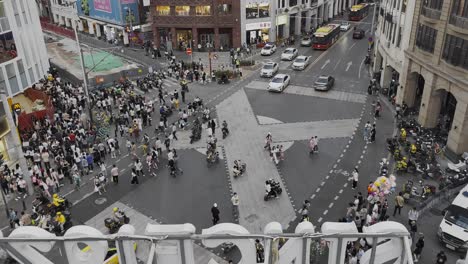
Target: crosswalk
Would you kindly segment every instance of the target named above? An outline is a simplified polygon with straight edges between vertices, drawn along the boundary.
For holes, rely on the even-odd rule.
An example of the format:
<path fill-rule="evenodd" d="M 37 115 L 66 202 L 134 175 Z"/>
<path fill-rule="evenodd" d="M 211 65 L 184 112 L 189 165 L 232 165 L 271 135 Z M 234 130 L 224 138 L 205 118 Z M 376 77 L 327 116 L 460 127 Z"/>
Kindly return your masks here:
<path fill-rule="evenodd" d="M 353 93 L 333 90 L 326 92 L 322 92 L 316 91 L 311 87 L 306 87 L 294 85 L 289 85 L 283 92 L 288 94 L 292 94 L 308 96 L 337 100 L 356 103 L 365 103 L 367 97 L 363 94 Z M 268 83 L 264 81 L 253 81 L 248 84 L 244 87 L 248 88 L 262 90 L 266 90 Z"/>

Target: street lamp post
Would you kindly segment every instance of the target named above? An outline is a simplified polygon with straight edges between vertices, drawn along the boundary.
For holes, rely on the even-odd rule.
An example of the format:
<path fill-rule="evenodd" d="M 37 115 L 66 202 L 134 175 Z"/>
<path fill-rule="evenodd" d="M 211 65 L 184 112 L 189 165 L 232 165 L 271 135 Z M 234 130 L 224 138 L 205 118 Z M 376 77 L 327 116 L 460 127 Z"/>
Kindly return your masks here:
<path fill-rule="evenodd" d="M 77 22 L 81 20 L 77 16 L 72 24 L 72 25 L 74 32 L 77 46 L 80 58 L 81 70 L 82 70 L 83 78 L 83 86 L 85 93 L 85 94 L 87 101 L 89 114 L 90 128 L 92 128 L 93 118 L 91 106 L 91 100 L 89 95 L 88 84 L 88 77 L 85 66 L 83 51 L 80 44 L 78 32 L 76 28 L 77 26 Z M 77 1 L 72 2 L 74 3 L 78 11 Z"/>

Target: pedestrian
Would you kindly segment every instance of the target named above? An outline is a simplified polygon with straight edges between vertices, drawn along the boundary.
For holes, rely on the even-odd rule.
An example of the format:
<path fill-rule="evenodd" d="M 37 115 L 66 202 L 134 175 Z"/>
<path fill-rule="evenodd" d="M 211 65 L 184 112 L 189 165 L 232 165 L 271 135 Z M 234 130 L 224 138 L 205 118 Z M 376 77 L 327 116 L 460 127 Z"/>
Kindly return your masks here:
<path fill-rule="evenodd" d="M 424 247 L 424 235 L 421 233 L 420 232 L 420 236 L 415 246 L 415 248 L 413 252 L 413 255 L 414 263 L 417 263 L 419 261 L 422 251 L 422 250 Z"/>
<path fill-rule="evenodd" d="M 372 128 L 372 127 L 370 123 L 370 121 L 367 121 L 364 127 L 363 133 L 364 139 L 365 142 L 366 140 L 366 144 L 369 140 L 370 131 Z"/>
<path fill-rule="evenodd" d="M 132 168 L 131 177 L 131 182 L 129 183 L 134 184 L 139 184 L 138 178 L 138 174 L 135 168 Z"/>
<path fill-rule="evenodd" d="M 408 215 L 408 223 L 411 227 L 411 223 L 413 220 L 416 224 L 417 222 L 419 217 L 419 213 L 416 209 L 416 207 L 413 207 L 413 208 L 409 210 Z"/>
<path fill-rule="evenodd" d="M 402 209 L 404 205 L 404 201 L 403 194 L 404 193 L 400 192 L 399 193 L 395 198 L 395 206 L 393 214 L 394 218 L 395 217 L 397 210 L 398 212 L 398 214 L 401 215 L 401 207 Z"/>
<path fill-rule="evenodd" d="M 212 219 L 213 225 L 216 225 L 220 219 L 219 215 L 220 213 L 219 209 L 217 207 L 217 203 L 214 203 L 212 209 L 211 207 Z"/>
<path fill-rule="evenodd" d="M 209 123 L 209 127 L 210 127 L 212 131 L 212 135 L 215 135 L 215 132 L 216 124 L 213 118 Z"/>
<path fill-rule="evenodd" d="M 99 179 L 99 177 L 100 176 L 96 175 L 93 181 L 94 185 L 94 191 L 99 193 L 99 195 L 102 195 L 101 188 L 101 183 Z"/>
<path fill-rule="evenodd" d="M 375 115 L 376 119 L 378 117 L 380 117 L 381 105 L 380 101 L 377 101 L 376 105 L 375 106 Z"/>
<path fill-rule="evenodd" d="M 376 125 L 375 122 L 372 126 L 372 128 L 370 132 L 370 143 L 371 143 L 375 142 L 376 130 Z"/>
<path fill-rule="evenodd" d="M 177 127 L 175 123 L 173 123 L 172 126 L 172 135 L 175 140 L 178 140 L 176 133 L 177 131 Z"/>
<path fill-rule="evenodd" d="M 113 168 L 111 170 L 112 181 L 116 184 L 118 184 L 119 172 L 117 167 L 114 163 L 113 166 Z"/>
<path fill-rule="evenodd" d="M 234 218 L 237 219 L 239 218 L 239 209 L 238 209 L 240 201 L 239 202 L 239 197 L 237 193 L 235 192 L 234 191 L 232 198 L 231 196 L 231 201 L 233 206 L 233 210 Z"/>
<path fill-rule="evenodd" d="M 386 198 L 381 205 L 380 210 L 380 216 L 379 221 L 384 221 L 388 218 L 387 215 L 388 205 L 388 201 Z"/>
<path fill-rule="evenodd" d="M 256 256 L 256 262 L 259 263 L 263 263 L 264 261 L 264 248 L 262 244 L 260 243 L 259 239 L 257 239 L 255 240 Z"/>
<path fill-rule="evenodd" d="M 352 173 L 352 181 L 353 179 L 352 185 L 352 187 L 353 191 L 357 186 L 359 177 L 359 172 L 357 167 L 355 167 Z"/>
<path fill-rule="evenodd" d="M 416 221 L 411 221 L 410 224 L 409 233 L 410 231 L 410 236 L 412 239 L 413 242 L 415 239 L 415 235 L 417 231 L 417 226 Z"/>
<path fill-rule="evenodd" d="M 138 176 L 143 175 L 141 176 L 145 176 L 143 172 L 143 165 L 142 163 L 138 158 L 134 163 L 135 174 L 136 172 Z"/>
<path fill-rule="evenodd" d="M 79 190 L 81 186 L 81 177 L 79 173 L 75 170 L 73 174 L 74 188 L 77 190 Z"/>
<path fill-rule="evenodd" d="M 166 134 L 166 137 L 164 141 L 164 144 L 166 148 L 166 151 L 169 152 L 170 150 L 170 139 Z"/>
<path fill-rule="evenodd" d="M 445 264 L 447 260 L 447 258 L 444 251 L 441 251 L 437 254 L 436 259 L 436 264 Z"/>
<path fill-rule="evenodd" d="M 183 90 L 182 88 L 181 93 L 182 102 L 185 103 L 185 94 L 186 92 L 184 88 Z"/>

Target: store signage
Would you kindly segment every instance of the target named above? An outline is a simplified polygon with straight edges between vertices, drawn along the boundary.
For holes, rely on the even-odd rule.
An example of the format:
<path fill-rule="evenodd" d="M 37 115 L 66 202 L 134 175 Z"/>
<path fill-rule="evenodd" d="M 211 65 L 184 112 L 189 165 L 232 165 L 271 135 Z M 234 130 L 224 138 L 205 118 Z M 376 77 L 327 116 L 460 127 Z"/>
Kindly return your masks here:
<path fill-rule="evenodd" d="M 94 9 L 100 11 L 106 12 L 108 13 L 112 13 L 111 1 L 109 0 L 94 0 Z"/>
<path fill-rule="evenodd" d="M 246 29 L 247 31 L 252 30 L 263 29 L 267 29 L 271 28 L 271 22 L 257 22 L 259 23 L 254 23 L 246 24 Z"/>
<path fill-rule="evenodd" d="M 279 15 L 281 16 L 277 16 L 276 24 L 279 25 L 287 24 L 288 16 L 286 15 Z"/>

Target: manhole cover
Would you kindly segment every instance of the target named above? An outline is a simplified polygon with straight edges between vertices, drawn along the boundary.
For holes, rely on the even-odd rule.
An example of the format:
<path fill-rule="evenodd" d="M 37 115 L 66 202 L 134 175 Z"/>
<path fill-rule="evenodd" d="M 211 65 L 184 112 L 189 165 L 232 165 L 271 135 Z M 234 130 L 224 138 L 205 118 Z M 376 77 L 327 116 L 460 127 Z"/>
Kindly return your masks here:
<path fill-rule="evenodd" d="M 104 204 L 107 200 L 106 198 L 102 197 L 99 198 L 95 200 L 95 204 L 99 205 Z"/>

